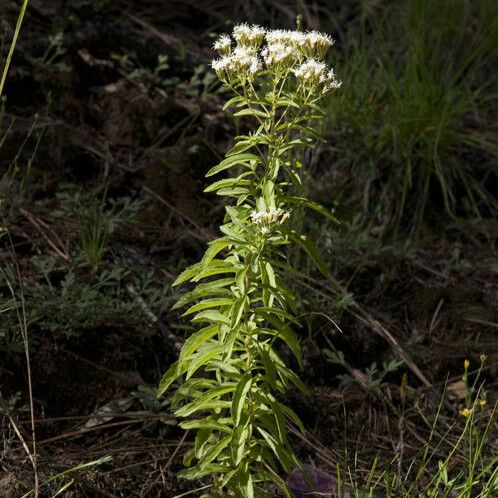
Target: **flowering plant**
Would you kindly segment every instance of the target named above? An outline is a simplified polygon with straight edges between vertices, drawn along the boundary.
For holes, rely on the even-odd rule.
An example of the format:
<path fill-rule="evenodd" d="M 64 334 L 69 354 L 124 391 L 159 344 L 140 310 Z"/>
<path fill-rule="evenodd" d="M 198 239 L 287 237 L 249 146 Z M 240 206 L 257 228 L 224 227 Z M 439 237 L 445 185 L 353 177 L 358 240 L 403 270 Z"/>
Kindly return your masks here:
<path fill-rule="evenodd" d="M 197 286 L 181 297 L 174 307 L 191 306 L 183 315 L 194 315 L 192 321 L 203 326 L 186 340 L 178 359 L 165 374 L 160 384 L 159 396 L 179 378 L 184 378 L 173 398 L 177 416 L 190 418 L 180 424 L 183 428 L 197 430 L 194 447 L 186 453 L 184 461 L 187 468 L 179 475 L 192 479 L 210 476 L 212 480 L 209 496 L 252 497 L 271 482 L 276 483 L 290 497 L 290 492 L 278 473 L 279 465 L 287 472 L 299 464 L 288 442 L 286 418 L 302 430 L 302 425 L 296 414 L 278 398 L 291 383 L 304 391 L 304 385 L 278 354 L 279 343 L 286 345 L 301 366 L 301 353 L 298 339 L 292 327 L 299 324 L 294 297 L 275 269 L 285 261 L 280 247 L 293 243 L 301 245 L 326 274 L 325 268 L 311 242 L 292 227 L 292 211 L 303 205 L 332 219 L 332 215 L 324 207 L 298 194 L 301 182 L 296 150 L 312 146 L 319 137 L 313 125 L 324 114 L 318 102 L 340 85 L 324 61 L 332 39 L 322 33 L 277 30 L 267 31 L 260 27 L 243 24 L 234 27 L 233 38 L 222 35 L 213 46 L 221 56 L 211 64 L 218 77 L 234 94 L 225 107 L 236 107 L 235 116 L 247 116 L 253 119 L 256 129 L 236 137 L 234 146 L 228 151 L 224 160 L 207 172 L 208 177 L 229 169 L 235 172 L 232 176 L 215 181 L 205 190 L 235 199 L 227 208 L 221 237 L 211 242 L 201 261 L 186 269 L 176 280 L 175 285 L 190 281 Z"/>

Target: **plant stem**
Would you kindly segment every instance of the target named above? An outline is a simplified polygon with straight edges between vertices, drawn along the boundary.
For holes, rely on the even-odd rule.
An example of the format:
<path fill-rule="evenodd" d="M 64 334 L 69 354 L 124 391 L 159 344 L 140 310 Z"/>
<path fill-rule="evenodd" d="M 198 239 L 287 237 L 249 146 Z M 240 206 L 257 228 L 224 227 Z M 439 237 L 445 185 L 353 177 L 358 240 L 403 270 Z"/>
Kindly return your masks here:
<path fill-rule="evenodd" d="M 20 31 L 22 24 L 25 12 L 27 8 L 29 0 L 24 0 L 17 21 L 13 37 L 7 57 L 2 76 L 0 82 L 0 99 L 2 95 L 5 82 L 14 51 Z"/>

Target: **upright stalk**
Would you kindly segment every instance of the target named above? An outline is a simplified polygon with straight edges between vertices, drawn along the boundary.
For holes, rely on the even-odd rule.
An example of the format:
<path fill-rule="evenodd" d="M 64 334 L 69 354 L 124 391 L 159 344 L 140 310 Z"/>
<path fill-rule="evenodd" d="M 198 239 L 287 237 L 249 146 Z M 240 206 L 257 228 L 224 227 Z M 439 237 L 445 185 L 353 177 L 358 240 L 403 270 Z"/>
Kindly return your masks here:
<path fill-rule="evenodd" d="M 298 326 L 296 299 L 273 266 L 286 260 L 281 247 L 294 243 L 300 245 L 318 262 L 317 251 L 306 237 L 284 222 L 302 205 L 333 218 L 325 208 L 310 200 L 295 195 L 301 183 L 298 164 L 292 160 L 292 151 L 298 148 L 312 147 L 317 136 L 313 123 L 323 115 L 316 103 L 339 85 L 332 71 L 323 61 L 332 41 L 328 36 L 314 32 L 267 31 L 257 26 L 239 25 L 233 31 L 236 47 L 225 34 L 214 45 L 222 57 L 212 63 L 220 79 L 234 95 L 225 105 L 235 107 L 234 117 L 247 117 L 257 128 L 235 138 L 235 144 L 227 153 L 225 159 L 206 173 L 208 177 L 229 169 L 234 172 L 234 176 L 215 181 L 206 190 L 232 199 L 220 229 L 223 235 L 210 243 L 201 261 L 185 270 L 174 284 L 192 282 L 196 286 L 180 298 L 175 307 L 191 306 L 183 315 L 194 315 L 192 322 L 205 325 L 186 340 L 178 359 L 164 375 L 159 388 L 159 395 L 165 392 L 173 382 L 182 379 L 172 400 L 178 406 L 175 415 L 189 419 L 180 424 L 183 428 L 196 430 L 194 446 L 184 457 L 186 467 L 179 476 L 191 479 L 211 477 L 213 484 L 209 496 L 233 496 L 243 498 L 268 495 L 270 482 L 276 483 L 288 497 L 290 493 L 280 474 L 300 465 L 288 442 L 286 424 L 289 419 L 302 430 L 302 425 L 297 415 L 280 400 L 291 383 L 304 391 L 304 386 L 292 368 L 286 365 L 280 356 L 280 349 L 287 347 L 293 354 L 297 365 L 301 365 L 300 344 L 293 327 Z"/>

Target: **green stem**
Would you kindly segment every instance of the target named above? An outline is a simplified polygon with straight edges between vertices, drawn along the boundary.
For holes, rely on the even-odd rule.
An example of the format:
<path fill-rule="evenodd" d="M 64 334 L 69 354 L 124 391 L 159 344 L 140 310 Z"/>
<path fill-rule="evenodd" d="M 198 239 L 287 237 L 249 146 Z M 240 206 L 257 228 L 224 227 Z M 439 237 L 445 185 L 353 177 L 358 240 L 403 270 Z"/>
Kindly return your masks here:
<path fill-rule="evenodd" d="M 23 4 L 18 17 L 14 34 L 7 57 L 3 72 L 2 77 L 0 81 L 0 99 L 2 95 L 5 82 L 8 72 L 14 51 L 20 31 L 22 24 L 25 12 L 27 8 L 29 0 L 24 0 Z"/>

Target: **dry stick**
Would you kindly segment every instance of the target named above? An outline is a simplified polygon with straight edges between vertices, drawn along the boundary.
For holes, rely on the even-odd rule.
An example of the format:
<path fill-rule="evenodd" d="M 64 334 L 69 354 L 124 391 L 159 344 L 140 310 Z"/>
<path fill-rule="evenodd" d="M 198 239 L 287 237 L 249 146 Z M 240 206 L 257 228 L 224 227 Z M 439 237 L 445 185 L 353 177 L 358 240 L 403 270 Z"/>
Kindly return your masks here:
<path fill-rule="evenodd" d="M 106 367 L 81 356 L 68 350 L 61 346 L 57 346 L 57 350 L 62 352 L 79 360 L 97 369 L 105 372 L 115 377 L 120 378 L 126 381 L 130 381 L 129 375 L 122 373 L 114 371 Z M 35 335 L 36 338 L 48 344 L 51 344 L 49 340 L 45 338 Z M 142 383 L 146 386 L 148 384 Z M 149 384 L 148 387 L 152 387 Z"/>
<path fill-rule="evenodd" d="M 179 210 L 165 199 L 161 196 L 148 187 L 144 185 L 143 190 L 160 202 L 167 206 L 173 212 L 193 225 L 203 236 L 203 240 L 208 241 L 212 240 L 216 237 L 208 231 L 204 229 L 189 216 Z"/>
<path fill-rule="evenodd" d="M 144 417 L 136 419 L 114 422 L 108 424 L 104 424 L 97 426 L 89 428 L 83 428 L 78 430 L 65 433 L 42 440 L 37 443 L 40 445 L 42 445 L 56 441 L 63 440 L 68 438 L 72 438 L 79 437 L 88 433 L 106 429 L 112 427 L 142 423 L 149 420 L 154 417 Z M 160 417 L 155 417 L 158 419 L 164 419 L 164 415 Z"/>
<path fill-rule="evenodd" d="M 427 379 L 410 357 L 402 348 L 396 339 L 387 329 L 353 298 L 350 306 L 358 311 L 356 312 L 350 309 L 346 310 L 361 322 L 374 330 L 378 334 L 386 340 L 412 371 L 426 387 L 431 388 L 432 384 Z M 295 275 L 307 280 L 321 287 L 325 290 L 332 293 L 337 292 L 321 282 L 292 268 L 292 271 Z M 345 296 L 351 294 L 336 280 L 330 274 L 328 278 L 339 292 Z M 325 292 L 319 291 L 326 297 L 331 298 Z"/>
<path fill-rule="evenodd" d="M 182 341 L 172 332 L 168 329 L 166 327 L 153 312 L 131 283 L 125 285 L 128 292 L 138 304 L 142 309 L 147 317 L 152 323 L 156 325 L 160 332 L 164 334 L 167 338 L 173 345 L 174 349 L 180 351 L 182 347 Z"/>
<path fill-rule="evenodd" d="M 28 446 L 20 431 L 20 430 L 15 421 L 9 412 L 8 407 L 7 409 L 6 404 L 2 397 L 2 409 L 6 414 L 10 422 L 24 449 L 34 468 L 35 468 L 36 464 L 33 455 Z"/>
<path fill-rule="evenodd" d="M 386 340 L 412 371 L 426 387 L 432 387 L 432 385 L 406 352 L 402 348 L 395 338 L 381 323 L 367 312 L 360 304 L 353 300 L 352 305 L 359 311 L 357 313 L 350 311 L 353 316 L 366 325 L 368 325 L 377 333 Z M 346 292 L 346 290 L 336 282 L 342 292 Z"/>
<path fill-rule="evenodd" d="M 20 213 L 32 224 L 55 252 L 59 255 L 66 261 L 70 260 L 69 256 L 56 246 L 54 242 L 53 243 L 47 235 L 46 236 L 45 230 L 50 230 L 48 226 L 43 222 L 41 220 L 37 220 L 34 216 L 23 208 L 19 208 Z M 59 238 L 55 235 L 54 233 L 55 238 Z"/>
<path fill-rule="evenodd" d="M 30 459 L 33 467 L 34 475 L 34 497 L 39 498 L 39 480 L 37 464 L 36 441 L 35 423 L 34 404 L 32 384 L 31 366 L 30 359 L 29 347 L 28 328 L 27 324 L 25 303 L 21 276 L 19 266 L 15 257 L 15 252 L 12 240 L 8 232 L 9 242 L 11 247 L 20 289 L 21 314 L 16 305 L 16 312 L 22 335 L 26 360 L 28 387 L 29 402 L 30 408 L 32 447 L 32 453 Z M 16 294 L 9 280 L 5 279 L 11 293 L 15 300 Z"/>

